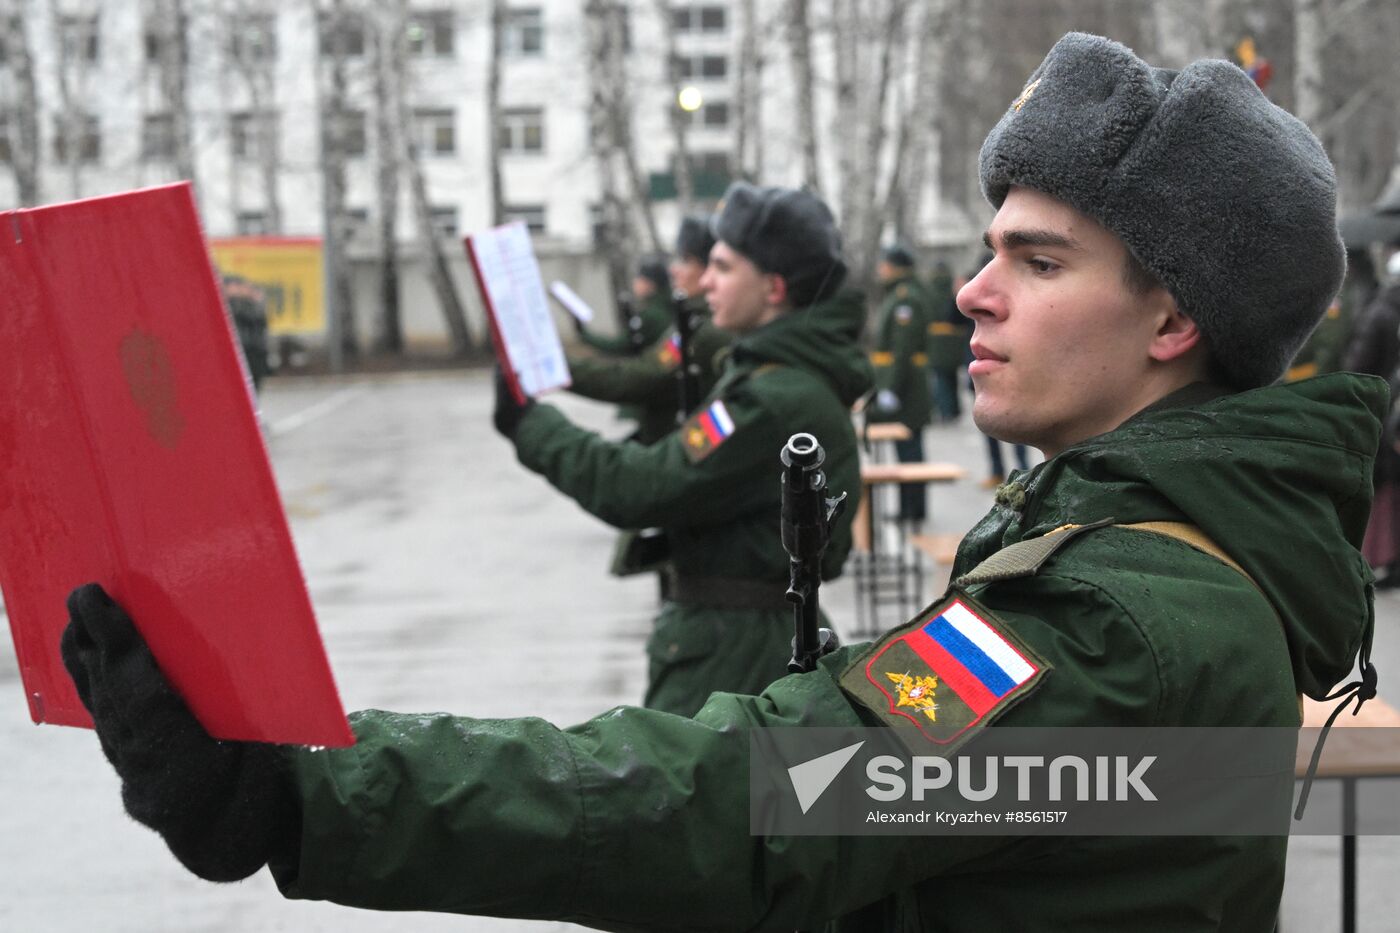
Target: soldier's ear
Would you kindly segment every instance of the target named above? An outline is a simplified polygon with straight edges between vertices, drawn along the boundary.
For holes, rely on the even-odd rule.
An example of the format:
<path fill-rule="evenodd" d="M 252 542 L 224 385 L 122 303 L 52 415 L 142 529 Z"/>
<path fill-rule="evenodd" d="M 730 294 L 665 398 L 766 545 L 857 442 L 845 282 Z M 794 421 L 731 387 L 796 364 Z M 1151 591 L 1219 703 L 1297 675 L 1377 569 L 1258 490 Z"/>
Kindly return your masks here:
<path fill-rule="evenodd" d="M 1149 357 L 1159 362 L 1169 362 L 1179 358 L 1196 348 L 1204 345 L 1201 333 L 1196 323 L 1180 309 L 1174 297 L 1164 288 L 1155 288 L 1146 297 L 1149 313 L 1153 314 L 1156 326 L 1148 350 Z"/>
<path fill-rule="evenodd" d="M 788 287 L 784 276 L 773 273 L 766 273 L 765 278 L 766 285 L 765 302 L 768 306 L 780 307 L 789 303 Z"/>

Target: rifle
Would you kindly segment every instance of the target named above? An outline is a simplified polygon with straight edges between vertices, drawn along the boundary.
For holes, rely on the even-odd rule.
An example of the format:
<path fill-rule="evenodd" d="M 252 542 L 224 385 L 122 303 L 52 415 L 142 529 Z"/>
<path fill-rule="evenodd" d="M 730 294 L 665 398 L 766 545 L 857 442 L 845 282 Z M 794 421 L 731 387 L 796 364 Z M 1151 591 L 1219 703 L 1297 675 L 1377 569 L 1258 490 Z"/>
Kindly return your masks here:
<path fill-rule="evenodd" d="M 627 337 L 629 352 L 633 355 L 639 354 L 644 348 L 641 316 L 636 311 L 634 302 L 631 296 L 624 292 L 617 295 L 617 310 L 621 325 Z"/>
<path fill-rule="evenodd" d="M 780 454 L 784 469 L 782 478 L 781 537 L 790 561 L 790 584 L 785 596 L 794 606 L 795 635 L 793 656 L 788 665 L 790 672 L 799 673 L 814 670 L 819 659 L 839 647 L 837 636 L 829 629 L 819 628 L 818 591 L 821 581 L 821 559 L 830 539 L 832 522 L 844 511 L 847 493 L 831 499 L 826 496 L 826 476 L 821 469 L 826 455 L 815 437 L 807 433 L 797 433 L 790 438 Z"/>
<path fill-rule="evenodd" d="M 672 293 L 672 305 L 676 324 L 680 362 L 677 372 L 678 403 L 677 424 L 683 423 L 701 402 L 697 367 L 692 358 L 692 339 L 694 331 L 698 326 L 699 315 L 690 309 L 688 297 L 683 291 L 677 290 Z"/>

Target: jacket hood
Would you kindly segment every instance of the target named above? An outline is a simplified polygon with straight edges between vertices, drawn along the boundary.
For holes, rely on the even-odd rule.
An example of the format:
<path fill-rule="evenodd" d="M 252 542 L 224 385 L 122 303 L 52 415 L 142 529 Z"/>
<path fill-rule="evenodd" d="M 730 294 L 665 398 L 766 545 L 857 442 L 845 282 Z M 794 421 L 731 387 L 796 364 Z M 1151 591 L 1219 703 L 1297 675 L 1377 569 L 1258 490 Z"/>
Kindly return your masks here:
<path fill-rule="evenodd" d="M 1249 573 L 1278 612 L 1287 635 L 1297 689 L 1319 700 L 1348 673 L 1372 625 L 1372 574 L 1360 551 L 1372 500 L 1372 469 L 1389 392 L 1378 378 L 1342 373 L 1227 395 L 1203 386 L 1186 387 L 1112 431 L 1069 448 L 999 490 L 997 507 L 970 534 L 968 561 L 979 561 L 1004 545 L 1039 536 L 1065 523 L 1175 521 L 1196 525 Z"/>
<path fill-rule="evenodd" d="M 865 312 L 863 294 L 853 290 L 845 290 L 828 300 L 798 311 L 790 312 L 739 339 L 734 345 L 733 358 L 736 364 L 755 367 L 769 363 L 794 366 L 818 374 L 828 382 L 843 403 L 848 406 L 870 390 L 873 384 L 873 370 L 857 342 L 864 323 Z"/>

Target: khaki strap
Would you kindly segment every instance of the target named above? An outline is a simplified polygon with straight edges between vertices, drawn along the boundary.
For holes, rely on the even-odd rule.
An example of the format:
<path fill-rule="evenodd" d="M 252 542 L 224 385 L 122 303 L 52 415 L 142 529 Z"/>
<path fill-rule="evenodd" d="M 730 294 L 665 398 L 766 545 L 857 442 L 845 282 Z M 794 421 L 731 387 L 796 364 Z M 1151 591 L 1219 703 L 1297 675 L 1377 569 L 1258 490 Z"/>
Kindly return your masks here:
<path fill-rule="evenodd" d="M 1251 575 L 1198 527 L 1191 524 L 1179 522 L 1143 522 L 1114 526 L 1165 535 L 1179 540 L 1204 553 L 1211 555 L 1239 573 L 1258 589 L 1258 585 Z"/>
<path fill-rule="evenodd" d="M 978 583 L 1031 575 L 1061 547 L 1080 533 L 1106 526 L 1118 527 L 1171 537 L 1215 558 L 1241 575 L 1264 597 L 1272 610 L 1272 604 L 1252 576 L 1199 528 L 1189 523 L 1160 521 L 1125 524 L 1113 524 L 1106 520 L 1088 525 L 1069 524 L 1061 526 L 1038 538 L 1016 543 L 992 555 L 954 583 L 958 586 L 967 586 Z M 1303 713 L 1303 695 L 1298 693 L 1300 723 Z"/>

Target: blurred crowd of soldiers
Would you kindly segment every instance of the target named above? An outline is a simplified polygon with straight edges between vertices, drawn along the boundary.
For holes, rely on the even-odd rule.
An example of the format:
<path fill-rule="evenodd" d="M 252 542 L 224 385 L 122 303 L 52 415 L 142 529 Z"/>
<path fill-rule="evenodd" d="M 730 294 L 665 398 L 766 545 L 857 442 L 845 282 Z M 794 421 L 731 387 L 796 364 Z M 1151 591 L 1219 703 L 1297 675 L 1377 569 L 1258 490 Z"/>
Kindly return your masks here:
<path fill-rule="evenodd" d="M 1348 243 L 1346 279 L 1343 288 L 1284 376 L 1288 382 L 1339 371 L 1365 373 L 1387 379 L 1391 388 L 1392 411 L 1384 426 L 1374 470 L 1375 497 L 1362 551 L 1376 574 L 1378 589 L 1400 588 L 1400 500 L 1396 488 L 1400 483 L 1400 407 L 1393 405 L 1400 392 L 1400 232 L 1386 239 L 1370 243 Z"/>

